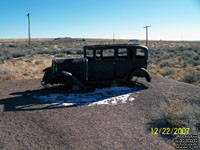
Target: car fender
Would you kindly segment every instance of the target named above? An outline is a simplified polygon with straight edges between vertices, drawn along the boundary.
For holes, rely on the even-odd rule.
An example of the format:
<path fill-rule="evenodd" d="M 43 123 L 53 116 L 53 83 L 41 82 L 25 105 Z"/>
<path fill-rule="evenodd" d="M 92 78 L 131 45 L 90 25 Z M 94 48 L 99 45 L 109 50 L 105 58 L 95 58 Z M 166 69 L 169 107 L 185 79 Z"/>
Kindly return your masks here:
<path fill-rule="evenodd" d="M 129 80 L 133 77 L 135 76 L 138 77 L 145 77 L 146 81 L 151 82 L 151 77 L 148 71 L 144 68 L 141 68 L 137 70 L 130 73 L 128 77 L 128 81 Z"/>
<path fill-rule="evenodd" d="M 76 84 L 82 88 L 85 89 L 87 89 L 87 87 L 83 84 L 75 77 L 69 72 L 65 71 L 64 71 L 57 73 L 53 73 L 50 75 L 46 77 L 46 80 L 49 82 L 50 81 L 59 79 L 60 77 L 64 77 L 64 81 L 65 79 L 68 80 L 68 79 L 74 81 L 74 84 Z M 43 85 L 44 85 L 46 81 L 43 80 L 41 83 Z"/>
<path fill-rule="evenodd" d="M 51 71 L 51 67 L 48 67 L 44 69 L 43 72 L 50 72 Z"/>

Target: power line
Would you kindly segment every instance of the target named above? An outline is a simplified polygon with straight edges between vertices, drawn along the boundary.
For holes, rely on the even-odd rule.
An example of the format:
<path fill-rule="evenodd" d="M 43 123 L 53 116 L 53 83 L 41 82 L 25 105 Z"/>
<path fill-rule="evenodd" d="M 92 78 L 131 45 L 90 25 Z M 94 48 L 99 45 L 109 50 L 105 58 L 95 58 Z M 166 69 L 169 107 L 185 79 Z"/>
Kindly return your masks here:
<path fill-rule="evenodd" d="M 146 28 L 146 46 L 148 46 L 148 28 L 152 26 L 146 26 L 143 28 Z"/>

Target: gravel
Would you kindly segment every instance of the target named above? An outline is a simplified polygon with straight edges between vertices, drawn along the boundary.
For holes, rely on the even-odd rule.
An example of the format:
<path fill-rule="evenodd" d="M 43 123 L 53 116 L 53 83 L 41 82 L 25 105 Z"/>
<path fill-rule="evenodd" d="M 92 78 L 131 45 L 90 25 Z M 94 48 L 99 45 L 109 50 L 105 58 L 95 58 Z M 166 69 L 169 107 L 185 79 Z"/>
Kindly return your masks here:
<path fill-rule="evenodd" d="M 27 149 L 31 150 L 40 149 L 44 150 L 49 149 L 55 150 L 78 149 L 120 149 L 134 149 L 157 150 L 161 149 L 166 150 L 175 149 L 170 139 L 151 134 L 149 124 L 154 120 L 159 119 L 159 115 L 163 108 L 169 104 L 169 101 L 176 100 L 181 100 L 196 104 L 200 106 L 200 87 L 185 83 L 183 83 L 165 78 L 152 75 L 152 83 L 146 83 L 146 88 L 142 88 L 132 93 L 134 100 L 123 103 L 118 103 L 114 105 L 81 105 L 65 106 L 55 102 L 54 104 L 42 101 L 34 95 L 46 96 L 50 94 L 66 94 L 66 92 L 63 88 L 57 87 L 48 89 L 44 89 L 40 84 L 40 79 L 18 80 L 0 82 L 0 109 L 4 106 L 5 111 L 0 113 L 0 149 L 6 150 L 19 149 Z"/>

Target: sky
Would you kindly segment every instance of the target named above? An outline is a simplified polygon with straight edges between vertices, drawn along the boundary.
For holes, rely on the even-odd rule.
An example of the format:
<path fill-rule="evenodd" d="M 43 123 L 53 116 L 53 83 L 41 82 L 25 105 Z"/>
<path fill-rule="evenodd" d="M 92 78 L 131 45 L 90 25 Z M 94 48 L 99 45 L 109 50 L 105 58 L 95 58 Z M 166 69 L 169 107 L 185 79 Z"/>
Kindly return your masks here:
<path fill-rule="evenodd" d="M 0 38 L 28 38 L 28 24 L 27 13 L 30 13 L 31 35 L 32 38 L 50 38 L 61 37 L 84 38 L 105 38 L 112 39 L 114 33 L 116 39 L 145 39 L 145 30 L 144 26 L 151 25 L 149 29 L 149 40 L 200 40 L 200 0 L 0 0 Z"/>

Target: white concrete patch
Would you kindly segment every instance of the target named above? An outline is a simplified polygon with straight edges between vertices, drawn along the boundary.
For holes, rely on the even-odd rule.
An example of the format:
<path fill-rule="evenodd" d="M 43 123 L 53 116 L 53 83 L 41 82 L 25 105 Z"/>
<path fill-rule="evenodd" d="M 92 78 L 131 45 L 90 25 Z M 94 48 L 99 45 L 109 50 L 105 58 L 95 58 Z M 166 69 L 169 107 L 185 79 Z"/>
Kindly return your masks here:
<path fill-rule="evenodd" d="M 53 94 L 42 96 L 40 96 L 36 95 L 32 97 L 39 99 L 43 102 L 48 102 L 54 104 L 61 104 L 65 106 L 76 105 L 86 105 L 90 106 L 95 105 L 115 105 L 121 103 L 126 103 L 130 101 L 134 101 L 135 99 L 135 98 L 131 96 L 131 93 L 138 90 L 138 88 L 120 87 L 112 87 L 110 88 L 97 89 L 93 92 L 83 93 L 77 93 L 59 94 Z"/>

